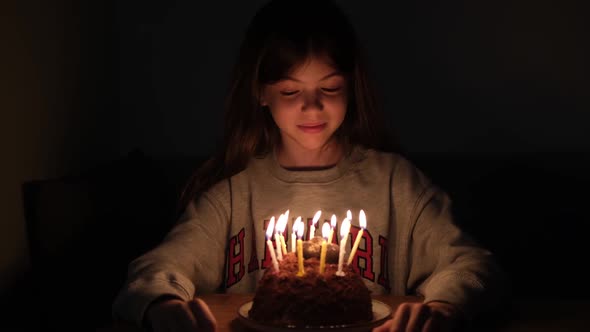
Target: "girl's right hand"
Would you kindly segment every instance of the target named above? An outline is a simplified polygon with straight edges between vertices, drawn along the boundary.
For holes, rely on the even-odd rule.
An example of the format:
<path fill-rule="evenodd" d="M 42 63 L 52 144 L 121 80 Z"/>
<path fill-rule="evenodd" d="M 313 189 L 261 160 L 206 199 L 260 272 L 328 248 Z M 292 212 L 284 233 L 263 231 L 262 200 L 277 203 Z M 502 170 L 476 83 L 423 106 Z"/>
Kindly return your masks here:
<path fill-rule="evenodd" d="M 146 312 L 146 318 L 147 322 L 150 326 L 152 331 L 156 332 L 171 331 L 187 332 L 191 331 L 208 332 L 215 332 L 217 324 L 215 318 L 207 305 L 203 300 L 196 298 L 188 302 L 175 298 L 166 298 L 168 299 L 159 300 L 149 306 Z"/>

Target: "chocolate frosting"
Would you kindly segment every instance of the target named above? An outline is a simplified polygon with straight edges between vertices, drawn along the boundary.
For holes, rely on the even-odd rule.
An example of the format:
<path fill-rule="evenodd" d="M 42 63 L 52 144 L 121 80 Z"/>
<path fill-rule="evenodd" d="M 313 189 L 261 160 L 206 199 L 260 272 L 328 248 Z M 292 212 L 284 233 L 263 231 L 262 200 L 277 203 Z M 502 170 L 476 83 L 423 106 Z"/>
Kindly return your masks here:
<path fill-rule="evenodd" d="M 309 241 L 303 241 L 303 255 L 304 259 L 315 258 L 320 259 L 321 249 L 321 245 L 323 241 L 322 237 L 317 236 Z M 334 264 L 338 264 L 339 254 L 339 245 L 331 243 L 327 243 L 326 263 Z"/>
<path fill-rule="evenodd" d="M 270 266 L 259 281 L 249 315 L 251 319 L 269 324 L 283 326 L 326 326 L 370 322 L 373 318 L 372 305 L 370 293 L 359 274 L 350 266 L 344 265 L 344 276 L 336 276 L 337 264 L 327 263 L 323 274 L 319 273 L 319 258 L 313 257 L 304 260 L 305 276 L 297 276 L 298 268 L 298 263 L 296 255 L 289 252 L 280 263 L 279 272 Z M 308 244 L 309 252 L 319 256 L 317 240 Z"/>

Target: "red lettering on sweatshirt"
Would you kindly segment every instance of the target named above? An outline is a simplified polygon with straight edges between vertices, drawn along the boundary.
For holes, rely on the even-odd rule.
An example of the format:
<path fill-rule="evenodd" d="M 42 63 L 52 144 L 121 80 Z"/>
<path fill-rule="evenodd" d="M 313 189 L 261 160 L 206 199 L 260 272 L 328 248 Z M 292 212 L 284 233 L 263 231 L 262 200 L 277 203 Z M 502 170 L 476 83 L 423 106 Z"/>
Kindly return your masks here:
<path fill-rule="evenodd" d="M 256 243 L 256 237 L 252 235 L 252 240 L 251 242 L 252 246 L 251 251 L 251 255 L 248 266 L 248 273 L 254 272 L 255 271 L 259 269 L 259 264 L 257 256 Z"/>
<path fill-rule="evenodd" d="M 363 232 L 362 237 L 352 262 L 353 269 L 358 273 L 364 278 L 369 280 L 373 282 L 375 281 L 375 274 L 373 268 L 373 239 L 369 231 L 366 228 Z M 355 240 L 361 228 L 356 226 L 351 226 L 350 232 L 352 236 L 351 247 Z"/>
<path fill-rule="evenodd" d="M 381 255 L 380 256 L 380 272 L 377 279 L 378 284 L 389 290 L 390 288 L 389 280 L 388 263 L 388 240 L 380 235 L 379 234 L 379 239 L 380 251 Z"/>
<path fill-rule="evenodd" d="M 235 284 L 241 280 L 245 273 L 244 258 L 244 241 L 245 231 L 243 227 L 237 235 L 230 238 L 229 244 L 228 255 L 228 268 L 227 279 L 226 284 L 228 288 Z M 236 274 L 236 269 L 238 271 Z"/>

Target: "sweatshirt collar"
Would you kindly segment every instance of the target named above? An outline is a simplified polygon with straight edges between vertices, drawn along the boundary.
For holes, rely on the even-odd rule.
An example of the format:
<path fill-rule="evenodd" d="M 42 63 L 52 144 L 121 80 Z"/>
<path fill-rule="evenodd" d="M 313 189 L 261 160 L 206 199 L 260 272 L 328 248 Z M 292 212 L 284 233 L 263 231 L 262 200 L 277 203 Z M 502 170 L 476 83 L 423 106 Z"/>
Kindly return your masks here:
<path fill-rule="evenodd" d="M 326 169 L 316 170 L 288 170 L 281 166 L 277 160 L 275 151 L 268 153 L 264 159 L 266 166 L 274 177 L 285 182 L 294 183 L 324 183 L 333 181 L 338 179 L 348 172 L 351 167 L 355 162 L 360 160 L 364 154 L 362 148 L 355 146 L 349 152 L 345 153 L 342 159 L 334 166 Z"/>

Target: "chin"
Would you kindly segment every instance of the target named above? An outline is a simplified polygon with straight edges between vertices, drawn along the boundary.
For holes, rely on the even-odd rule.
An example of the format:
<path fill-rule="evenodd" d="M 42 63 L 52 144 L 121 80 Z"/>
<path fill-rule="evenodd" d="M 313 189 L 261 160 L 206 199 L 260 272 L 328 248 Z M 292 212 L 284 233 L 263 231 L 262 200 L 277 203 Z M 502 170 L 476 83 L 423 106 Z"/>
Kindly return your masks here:
<path fill-rule="evenodd" d="M 319 143 L 315 143 L 301 144 L 301 145 L 304 149 L 311 150 L 318 150 L 326 147 L 327 143 L 328 142 L 323 142 Z"/>

